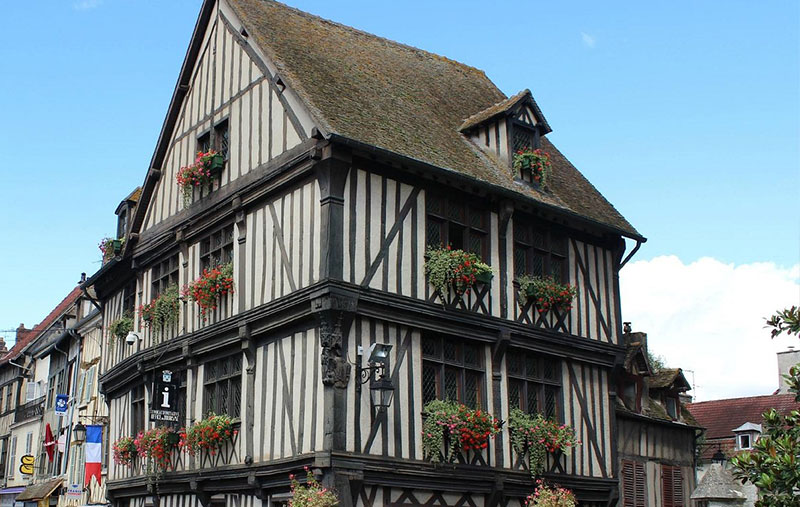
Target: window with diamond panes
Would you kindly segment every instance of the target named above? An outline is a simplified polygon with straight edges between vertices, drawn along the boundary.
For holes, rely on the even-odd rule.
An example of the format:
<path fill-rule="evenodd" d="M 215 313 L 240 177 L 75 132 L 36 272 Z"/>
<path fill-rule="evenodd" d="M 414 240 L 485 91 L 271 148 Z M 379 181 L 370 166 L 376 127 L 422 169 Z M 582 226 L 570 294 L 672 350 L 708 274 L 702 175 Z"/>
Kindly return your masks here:
<path fill-rule="evenodd" d="M 531 413 L 541 413 L 546 417 L 556 420 L 560 418 L 561 390 L 560 362 L 557 360 L 522 351 L 510 350 L 506 356 L 509 406 L 518 408 L 524 412 Z"/>
<path fill-rule="evenodd" d="M 422 340 L 423 363 L 422 380 L 423 404 L 436 399 L 457 401 L 472 408 L 481 408 L 483 404 L 483 388 L 484 370 L 482 345 L 455 339 L 436 336 L 426 336 Z"/>
<path fill-rule="evenodd" d="M 213 412 L 217 414 L 224 414 L 234 417 L 239 417 L 241 401 L 241 387 L 242 357 L 240 353 L 226 358 L 212 361 L 204 365 L 204 394 L 203 413 Z"/>
<path fill-rule="evenodd" d="M 233 226 L 231 225 L 219 230 L 202 240 L 200 244 L 200 256 L 201 270 L 215 267 L 219 265 L 225 264 L 233 261 Z"/>
<path fill-rule="evenodd" d="M 197 138 L 197 152 L 202 152 L 204 153 L 209 151 L 212 147 L 211 140 L 211 132 L 207 132 Z"/>
<path fill-rule="evenodd" d="M 532 220 L 521 217 L 514 219 L 514 272 L 517 277 L 527 274 L 537 276 L 552 276 L 557 282 L 564 283 L 568 281 L 567 246 L 567 241 L 566 237 L 553 231 L 531 225 Z"/>
<path fill-rule="evenodd" d="M 427 206 L 426 237 L 428 246 L 436 248 L 449 245 L 454 249 L 459 249 L 477 254 L 485 262 L 489 262 L 488 250 L 489 244 L 489 221 L 488 212 L 467 205 L 460 201 L 447 199 L 434 195 L 428 195 L 426 199 Z"/>
<path fill-rule="evenodd" d="M 175 254 L 163 261 L 156 264 L 152 269 L 152 291 L 151 298 L 155 298 L 167 289 L 170 285 L 177 285 L 178 281 L 178 271 L 179 265 L 178 258 L 178 254 Z"/>
<path fill-rule="evenodd" d="M 512 141 L 514 153 L 521 151 L 531 150 L 536 148 L 534 131 L 532 130 L 515 124 L 513 128 Z"/>
<path fill-rule="evenodd" d="M 217 152 L 222 154 L 225 160 L 228 160 L 229 156 L 229 123 L 227 119 L 214 126 L 214 148 Z"/>

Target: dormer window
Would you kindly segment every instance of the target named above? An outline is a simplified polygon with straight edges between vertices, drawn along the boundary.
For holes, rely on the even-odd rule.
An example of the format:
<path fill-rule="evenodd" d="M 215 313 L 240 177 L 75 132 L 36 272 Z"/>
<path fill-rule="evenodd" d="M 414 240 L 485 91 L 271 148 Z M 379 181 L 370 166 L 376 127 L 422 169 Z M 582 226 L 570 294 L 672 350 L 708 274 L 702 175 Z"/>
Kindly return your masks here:
<path fill-rule="evenodd" d="M 753 448 L 752 447 L 751 438 L 749 434 L 742 434 L 744 435 L 739 435 L 739 449 L 744 450 Z"/>
<path fill-rule="evenodd" d="M 678 419 L 679 412 L 678 409 L 678 404 L 677 399 L 672 397 L 667 397 L 665 401 L 666 408 L 667 414 L 673 419 Z"/>
<path fill-rule="evenodd" d="M 118 220 L 117 233 L 116 238 L 124 238 L 127 231 L 128 223 L 128 208 L 121 210 L 118 216 Z"/>

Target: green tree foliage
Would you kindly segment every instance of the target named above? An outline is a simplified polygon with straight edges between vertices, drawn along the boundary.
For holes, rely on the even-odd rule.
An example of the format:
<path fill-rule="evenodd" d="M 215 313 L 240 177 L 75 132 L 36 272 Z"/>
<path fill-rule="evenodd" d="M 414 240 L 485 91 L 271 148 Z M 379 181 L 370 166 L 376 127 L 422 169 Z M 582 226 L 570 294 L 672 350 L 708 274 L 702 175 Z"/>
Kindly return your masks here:
<path fill-rule="evenodd" d="M 731 459 L 735 476 L 744 482 L 748 481 L 759 487 L 759 497 L 756 507 L 800 506 L 800 411 L 794 410 L 786 415 L 781 415 L 777 410 L 771 409 L 763 414 L 763 431 L 752 452 L 744 452 Z M 794 307 L 778 312 L 769 319 L 766 319 L 767 327 L 772 327 L 771 335 L 772 339 L 784 332 L 790 335 L 800 336 L 800 311 Z M 784 376 L 789 384 L 789 390 L 796 395 L 796 400 L 800 402 L 800 363 L 791 368 L 789 374 Z"/>

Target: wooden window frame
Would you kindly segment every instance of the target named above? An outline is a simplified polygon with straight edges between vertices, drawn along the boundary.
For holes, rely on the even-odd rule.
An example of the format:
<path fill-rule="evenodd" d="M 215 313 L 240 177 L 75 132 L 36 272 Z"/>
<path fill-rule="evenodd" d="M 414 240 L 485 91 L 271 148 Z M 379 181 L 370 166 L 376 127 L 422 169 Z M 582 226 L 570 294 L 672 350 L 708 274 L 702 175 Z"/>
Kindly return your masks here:
<path fill-rule="evenodd" d="M 225 161 L 228 161 L 230 157 L 230 125 L 229 118 L 226 117 L 215 124 L 212 130 L 213 132 L 212 140 L 215 151 L 222 154 Z"/>
<path fill-rule="evenodd" d="M 489 210 L 474 206 L 464 200 L 448 198 L 434 193 L 428 193 L 426 197 L 426 246 L 434 248 L 444 247 L 449 245 L 454 249 L 459 249 L 475 253 L 480 256 L 483 262 L 490 264 L 490 243 L 491 237 L 490 214 Z M 438 241 L 431 237 L 431 227 L 438 227 Z M 480 252 L 476 251 L 472 246 L 472 241 L 480 241 Z"/>
<path fill-rule="evenodd" d="M 220 228 L 205 237 L 199 242 L 200 270 L 209 269 L 229 262 L 233 262 L 234 250 L 234 226 L 231 224 Z"/>
<path fill-rule="evenodd" d="M 622 460 L 620 471 L 621 501 L 621 507 L 647 507 L 647 485 L 646 468 L 645 463 L 639 461 L 627 460 Z"/>
<path fill-rule="evenodd" d="M 146 419 L 145 415 L 146 405 L 145 399 L 146 390 L 144 384 L 137 385 L 130 392 L 131 416 L 131 434 L 135 438 L 140 431 L 144 431 L 146 424 Z"/>
<path fill-rule="evenodd" d="M 525 412 L 531 414 L 542 413 L 545 417 L 560 421 L 563 421 L 563 392 L 561 360 L 518 349 L 511 349 L 506 355 L 507 391 L 509 409 L 516 407 Z M 529 407 L 531 389 L 536 393 L 536 407 Z M 548 411 L 547 402 L 549 392 L 553 394 L 554 407 Z M 516 402 L 512 398 L 512 384 L 517 386 L 517 397 Z M 549 370 L 550 375 L 544 375 Z M 547 370 L 549 365 L 553 369 Z M 516 365 L 517 359 L 521 359 Z M 529 365 L 535 365 L 532 369 Z"/>
<path fill-rule="evenodd" d="M 178 285 L 179 281 L 179 276 L 180 262 L 178 253 L 177 252 L 168 256 L 164 259 L 153 265 L 151 269 L 151 300 L 157 297 L 172 285 Z"/>
<path fill-rule="evenodd" d="M 136 304 L 137 288 L 137 282 L 136 277 L 126 284 L 123 290 L 123 302 L 122 307 L 123 315 L 130 312 L 130 315 L 133 315 L 135 308 Z"/>
<path fill-rule="evenodd" d="M 442 400 L 453 398 L 447 396 L 445 383 L 448 376 L 455 376 L 456 386 L 455 401 L 474 408 L 485 409 L 486 401 L 485 385 L 486 371 L 484 356 L 483 344 L 447 336 L 433 335 L 424 335 L 422 339 L 423 376 L 422 381 L 423 403 L 436 399 Z M 432 372 L 435 391 L 435 397 L 426 399 L 425 395 L 426 371 Z M 445 357 L 445 346 L 452 346 L 454 350 L 454 357 Z M 474 351 L 475 361 L 469 361 L 465 357 L 468 350 Z M 467 390 L 468 381 L 474 381 L 476 390 Z M 427 352 L 428 348 L 432 348 L 433 352 Z"/>
<path fill-rule="evenodd" d="M 542 225 L 534 225 L 535 220 L 528 219 L 521 215 L 514 218 L 513 266 L 515 279 L 524 274 L 535 276 L 553 276 L 557 282 L 566 283 L 569 279 L 569 255 L 568 236 L 554 227 Z M 519 262 L 520 251 L 524 257 L 524 265 L 520 267 Z M 537 272 L 537 256 L 541 261 L 541 272 Z M 554 266 L 558 266 L 558 272 L 554 271 Z"/>
<path fill-rule="evenodd" d="M 520 132 L 528 135 L 530 142 L 528 146 L 529 150 L 534 150 L 540 148 L 541 142 L 539 132 L 535 125 L 531 125 L 517 119 L 512 118 L 509 123 L 511 135 L 509 139 L 512 154 L 515 154 L 521 147 L 516 146 L 515 143 L 517 133 Z"/>
<path fill-rule="evenodd" d="M 217 414 L 225 414 L 237 419 L 241 414 L 241 405 L 243 362 L 241 353 L 236 353 L 228 356 L 210 361 L 204 364 L 203 383 L 203 413 L 213 412 Z M 227 364 L 227 373 L 221 372 Z M 233 393 L 238 390 L 238 399 Z"/>
<path fill-rule="evenodd" d="M 665 465 L 661 465 L 662 507 L 686 507 L 684 500 L 683 478 L 680 466 Z"/>

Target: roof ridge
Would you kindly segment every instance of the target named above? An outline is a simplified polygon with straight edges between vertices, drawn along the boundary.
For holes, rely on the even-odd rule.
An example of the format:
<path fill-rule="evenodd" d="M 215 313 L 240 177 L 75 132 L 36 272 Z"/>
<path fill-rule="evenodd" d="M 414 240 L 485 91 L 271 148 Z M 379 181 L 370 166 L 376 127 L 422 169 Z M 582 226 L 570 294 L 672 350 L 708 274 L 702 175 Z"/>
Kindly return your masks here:
<path fill-rule="evenodd" d="M 465 130 L 466 126 L 470 124 L 473 120 L 473 119 L 481 117 L 485 112 L 493 109 L 505 104 L 508 104 L 508 108 L 512 104 L 521 99 L 527 94 L 531 93 L 529 89 L 527 88 L 511 96 L 497 102 L 484 109 L 473 114 L 464 119 L 462 124 L 459 128 L 460 131 Z"/>
<path fill-rule="evenodd" d="M 297 8 L 276 0 L 261 0 L 267 3 L 275 4 L 286 8 L 303 17 L 309 17 L 340 28 L 375 39 L 383 41 L 402 48 L 416 52 L 420 52 L 457 65 L 463 67 L 468 70 L 476 71 L 488 79 L 485 71 L 476 67 L 472 66 L 437 53 L 417 47 L 365 31 L 312 13 L 301 10 Z"/>

